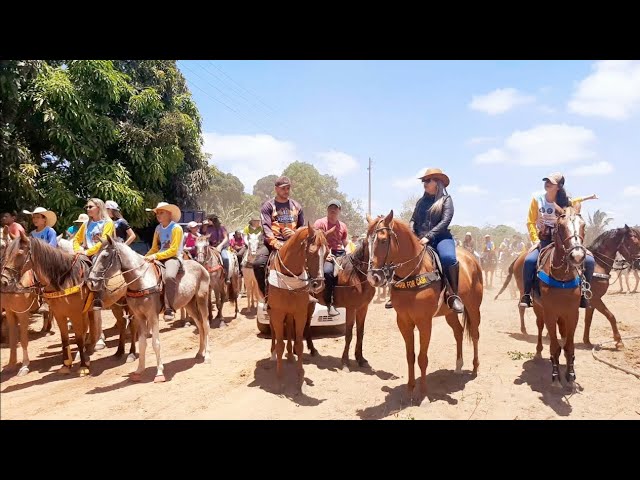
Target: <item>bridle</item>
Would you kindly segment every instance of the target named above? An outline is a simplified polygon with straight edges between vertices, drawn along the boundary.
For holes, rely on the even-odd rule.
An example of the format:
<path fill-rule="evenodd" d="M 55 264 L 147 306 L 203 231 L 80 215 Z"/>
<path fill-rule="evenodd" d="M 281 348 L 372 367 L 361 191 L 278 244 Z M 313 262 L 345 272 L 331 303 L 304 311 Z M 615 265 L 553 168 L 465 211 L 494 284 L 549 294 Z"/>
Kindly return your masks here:
<path fill-rule="evenodd" d="M 286 274 L 278 270 L 277 266 L 274 261 L 273 270 L 279 278 L 285 277 L 298 279 L 297 280 L 306 284 L 307 285 L 301 288 L 308 289 L 310 284 L 317 281 L 324 283 L 324 261 L 326 249 L 325 245 L 318 247 L 319 264 L 317 277 L 313 277 L 309 269 L 308 260 L 309 256 L 307 252 L 311 242 L 315 240 L 315 235 L 300 242 L 300 246 L 304 248 L 305 254 L 303 269 L 302 273 L 298 275 L 292 272 L 285 264 L 280 254 L 280 250 L 279 249 L 275 251 L 275 258 L 277 262 L 286 272 Z"/>
<path fill-rule="evenodd" d="M 571 225 L 573 234 L 563 238 L 560 229 L 557 225 L 555 231 L 555 235 L 560 241 L 560 245 L 564 254 L 562 264 L 558 267 L 552 264 L 553 269 L 560 269 L 564 263 L 567 271 L 569 268 L 569 255 L 576 250 L 581 250 L 584 258 L 586 258 L 587 250 L 582 244 L 583 240 L 583 237 L 579 235 L 580 228 L 576 223 L 577 219 L 582 217 L 578 214 L 574 213 L 569 218 L 567 225 Z M 565 245 L 567 241 L 573 241 L 579 244 L 577 245 L 571 245 L 569 249 Z M 560 218 L 566 217 L 566 214 L 561 214 Z M 557 241 L 553 243 L 557 243 Z"/>
<path fill-rule="evenodd" d="M 127 287 L 143 277 L 152 264 L 153 263 L 144 261 L 140 264 L 128 270 L 122 271 L 122 262 L 117 248 L 113 246 L 115 254 L 109 255 L 110 260 L 107 266 L 99 271 L 92 268 L 87 281 L 98 282 L 104 282 L 103 288 L 111 293 L 113 293 L 126 285 Z M 106 282 L 121 274 L 124 281 L 115 287 L 109 288 L 106 286 Z M 125 275 L 141 268 L 145 267 L 141 273 L 130 281 L 125 280 Z M 106 276 L 107 272 L 114 268 L 114 263 L 117 259 L 118 263 L 118 272 L 108 277 Z"/>

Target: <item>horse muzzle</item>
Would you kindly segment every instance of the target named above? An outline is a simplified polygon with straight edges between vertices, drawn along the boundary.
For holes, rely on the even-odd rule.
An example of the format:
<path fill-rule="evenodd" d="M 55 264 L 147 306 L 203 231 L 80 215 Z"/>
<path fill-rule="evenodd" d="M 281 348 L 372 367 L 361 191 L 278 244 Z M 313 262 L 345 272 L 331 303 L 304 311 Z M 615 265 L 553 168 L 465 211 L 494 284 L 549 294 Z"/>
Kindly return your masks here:
<path fill-rule="evenodd" d="M 580 246 L 575 246 L 577 247 L 572 248 L 568 255 L 568 259 L 575 267 L 580 265 L 584 262 L 586 255 L 586 251 L 584 247 Z"/>
<path fill-rule="evenodd" d="M 317 294 L 324 289 L 324 279 L 315 279 L 309 283 L 309 289 L 312 293 Z"/>
<path fill-rule="evenodd" d="M 376 272 L 369 271 L 367 274 L 367 279 L 370 284 L 374 287 L 380 287 L 386 284 L 386 277 L 381 273 L 383 272 L 375 271 Z"/>
<path fill-rule="evenodd" d="M 104 279 L 93 279 L 89 277 L 86 283 L 86 284 L 90 291 L 96 292 L 104 289 L 105 282 Z"/>

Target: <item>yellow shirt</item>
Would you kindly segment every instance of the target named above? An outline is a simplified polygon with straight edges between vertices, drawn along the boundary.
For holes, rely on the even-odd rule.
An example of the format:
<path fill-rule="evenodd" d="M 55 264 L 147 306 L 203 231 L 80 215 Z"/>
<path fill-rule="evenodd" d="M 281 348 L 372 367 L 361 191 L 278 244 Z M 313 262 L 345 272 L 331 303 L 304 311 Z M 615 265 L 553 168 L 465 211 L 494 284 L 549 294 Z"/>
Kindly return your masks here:
<path fill-rule="evenodd" d="M 345 248 L 346 253 L 349 254 L 353 253 L 356 250 L 357 246 L 353 241 L 349 240 L 349 241 Z"/>
<path fill-rule="evenodd" d="M 539 241 L 539 237 L 537 225 L 539 211 L 538 210 L 538 202 L 535 196 L 531 201 L 527 221 L 526 223 L 529 234 L 531 241 L 535 243 Z M 569 200 L 571 205 L 575 206 L 584 201 L 587 197 L 577 197 Z"/>
<path fill-rule="evenodd" d="M 110 219 L 105 221 L 99 241 L 93 241 L 93 245 L 88 248 L 85 252 L 87 256 L 91 257 L 100 250 L 102 243 L 108 235 L 115 236 L 115 230 L 113 221 Z M 91 222 L 84 222 L 80 227 L 78 231 L 73 238 L 73 246 L 74 252 L 77 252 L 88 244 L 86 237 L 87 233 L 87 224 Z"/>
<path fill-rule="evenodd" d="M 171 232 L 171 238 L 169 246 L 161 251 L 160 250 L 160 236 L 157 228 L 154 235 L 151 249 L 147 253 L 145 257 L 155 254 L 157 260 L 163 260 L 175 257 L 177 258 L 182 246 L 183 234 L 183 230 L 179 225 L 175 225 Z"/>

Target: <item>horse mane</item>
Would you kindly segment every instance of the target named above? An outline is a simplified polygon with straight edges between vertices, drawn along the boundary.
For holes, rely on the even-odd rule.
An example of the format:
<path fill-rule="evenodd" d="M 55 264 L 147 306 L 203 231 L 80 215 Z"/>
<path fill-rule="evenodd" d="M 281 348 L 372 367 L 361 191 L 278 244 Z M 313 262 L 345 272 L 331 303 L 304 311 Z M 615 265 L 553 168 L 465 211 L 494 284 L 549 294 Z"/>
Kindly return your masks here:
<path fill-rule="evenodd" d="M 588 248 L 591 252 L 598 251 L 608 242 L 616 238 L 624 228 L 618 228 L 610 230 L 604 232 L 597 237 Z"/>
<path fill-rule="evenodd" d="M 357 270 L 355 263 L 359 263 L 361 264 L 365 263 L 364 258 L 365 246 L 363 241 L 356 249 L 355 251 L 351 253 L 344 256 L 344 259 L 341 265 L 344 274 L 349 281 L 349 283 L 353 284 L 357 282 L 357 276 L 355 281 L 353 278 L 354 274 Z"/>
<path fill-rule="evenodd" d="M 82 280 L 80 273 L 80 263 L 74 263 L 74 255 L 69 254 L 59 249 L 52 247 L 47 243 L 31 236 L 30 240 L 33 269 L 37 276 L 46 277 L 49 281 L 51 286 L 57 290 L 61 290 L 65 279 L 68 278 L 76 284 Z"/>

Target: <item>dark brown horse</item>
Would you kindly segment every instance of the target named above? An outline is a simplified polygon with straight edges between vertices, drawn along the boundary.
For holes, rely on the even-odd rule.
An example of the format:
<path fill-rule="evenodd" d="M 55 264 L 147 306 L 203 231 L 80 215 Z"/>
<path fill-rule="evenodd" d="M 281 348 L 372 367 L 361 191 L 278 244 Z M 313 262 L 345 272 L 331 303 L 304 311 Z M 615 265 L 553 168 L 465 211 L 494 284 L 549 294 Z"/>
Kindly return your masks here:
<path fill-rule="evenodd" d="M 447 322 L 453 330 L 457 345 L 456 360 L 456 371 L 460 372 L 463 364 L 462 351 L 463 332 L 470 334 L 474 348 L 473 373 L 476 374 L 479 366 L 478 350 L 480 310 L 483 294 L 483 278 L 479 263 L 472 254 L 462 248 L 455 250 L 460 264 L 459 293 L 465 307 L 463 318 L 464 327 L 459 323 L 458 315 L 449 308 L 444 300 L 441 274 L 436 271 L 435 264 L 436 259 L 429 250 L 421 245 L 418 239 L 405 222 L 394 219 L 392 210 L 387 216 L 373 219 L 367 215 L 369 246 L 371 257 L 368 278 L 372 286 L 377 287 L 388 282 L 392 284 L 391 301 L 397 315 L 397 323 L 405 342 L 409 376 L 407 387 L 411 396 L 415 386 L 414 328 L 418 327 L 420 338 L 420 352 L 418 356 L 418 364 L 421 370 L 421 395 L 426 395 L 426 372 L 428 364 L 428 350 L 434 316 L 445 316 Z"/>
<path fill-rule="evenodd" d="M 309 292 L 317 294 L 324 286 L 323 266 L 328 250 L 327 242 L 323 232 L 314 228 L 309 224 L 304 227 L 300 227 L 296 231 L 274 255 L 268 269 L 269 277 L 268 303 L 271 331 L 276 355 L 278 380 L 282 382 L 282 358 L 285 347 L 285 317 L 290 329 L 290 333 L 295 339 L 294 349 L 297 357 L 298 387 L 302 388 L 304 375 L 303 364 L 303 336 L 308 317 L 309 305 Z"/>
<path fill-rule="evenodd" d="M 341 258 L 337 284 L 334 288 L 334 306 L 346 308 L 346 322 L 345 345 L 342 357 L 342 363 L 343 369 L 348 369 L 350 344 L 352 340 L 354 322 L 356 325 L 357 335 L 355 353 L 356 360 L 359 366 L 364 368 L 370 367 L 362 352 L 365 321 L 369 305 L 375 294 L 376 289 L 369 284 L 367 277 L 369 258 L 368 243 L 363 241 L 356 251 Z M 314 351 L 311 334 L 306 336 L 309 350 Z M 321 291 L 316 297 L 322 305 L 327 305 Z"/>

